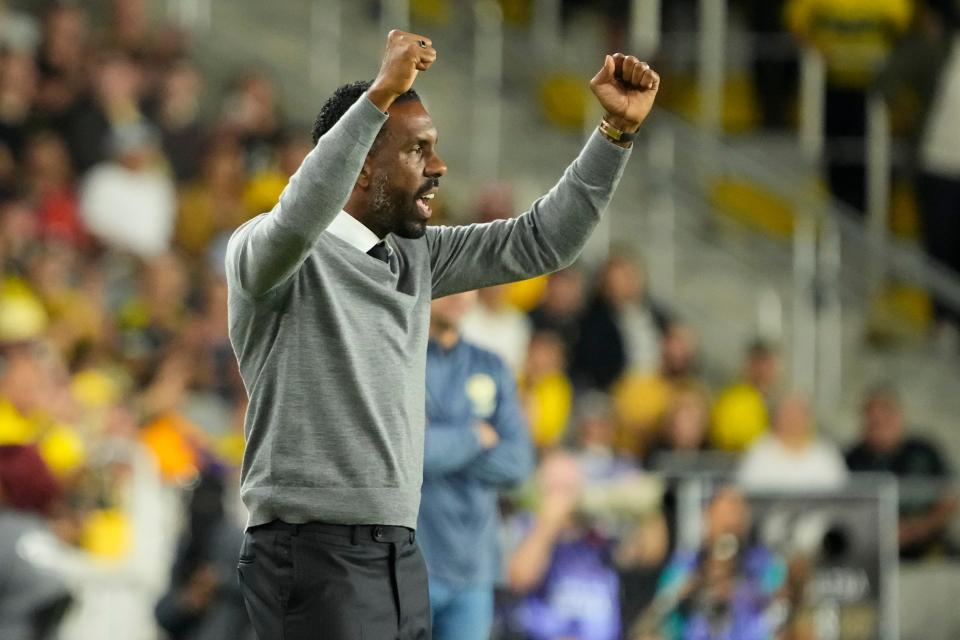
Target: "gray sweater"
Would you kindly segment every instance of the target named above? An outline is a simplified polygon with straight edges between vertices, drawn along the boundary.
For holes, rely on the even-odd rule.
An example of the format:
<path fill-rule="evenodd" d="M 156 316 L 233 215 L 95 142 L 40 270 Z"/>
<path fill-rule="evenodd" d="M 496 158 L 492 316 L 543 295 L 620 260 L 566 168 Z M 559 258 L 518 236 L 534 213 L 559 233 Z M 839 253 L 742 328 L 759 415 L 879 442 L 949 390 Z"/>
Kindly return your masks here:
<path fill-rule="evenodd" d="M 292 523 L 317 522 L 416 526 L 421 488 L 425 416 L 425 360 L 431 298 L 531 277 L 564 268 L 576 259 L 614 190 L 630 153 L 595 133 L 556 186 L 526 213 L 514 219 L 459 227 L 428 227 L 424 237 L 416 240 L 388 237 L 391 254 L 387 265 L 325 230 L 346 203 L 368 151 L 387 117 L 364 96 L 324 135 L 293 176 L 273 210 L 242 225 L 230 238 L 226 256 L 230 337 L 249 398 L 241 495 L 250 513 L 250 527 L 277 519 Z"/>

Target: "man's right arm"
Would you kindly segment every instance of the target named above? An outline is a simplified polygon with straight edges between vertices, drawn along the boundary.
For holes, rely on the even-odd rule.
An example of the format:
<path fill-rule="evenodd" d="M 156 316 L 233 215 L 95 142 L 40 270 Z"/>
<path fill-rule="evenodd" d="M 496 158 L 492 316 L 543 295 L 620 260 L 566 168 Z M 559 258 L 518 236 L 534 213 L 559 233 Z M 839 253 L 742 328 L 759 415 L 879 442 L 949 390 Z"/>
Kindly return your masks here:
<path fill-rule="evenodd" d="M 368 152 L 387 117 L 364 94 L 317 143 L 291 178 L 272 211 L 251 220 L 236 230 L 229 240 L 226 262 L 227 271 L 234 284 L 251 297 L 260 297 L 288 281 L 304 261 L 317 239 L 342 209 L 350 195 Z"/>
<path fill-rule="evenodd" d="M 394 30 L 389 33 L 380 70 L 367 92 L 321 138 L 292 177 L 272 212 L 255 218 L 236 230 L 228 243 L 226 262 L 227 281 L 253 298 L 261 297 L 289 281 L 305 260 L 315 242 L 346 204 L 377 135 L 387 119 L 386 112 L 396 98 L 410 89 L 419 72 L 428 69 L 437 57 L 429 37 Z"/>

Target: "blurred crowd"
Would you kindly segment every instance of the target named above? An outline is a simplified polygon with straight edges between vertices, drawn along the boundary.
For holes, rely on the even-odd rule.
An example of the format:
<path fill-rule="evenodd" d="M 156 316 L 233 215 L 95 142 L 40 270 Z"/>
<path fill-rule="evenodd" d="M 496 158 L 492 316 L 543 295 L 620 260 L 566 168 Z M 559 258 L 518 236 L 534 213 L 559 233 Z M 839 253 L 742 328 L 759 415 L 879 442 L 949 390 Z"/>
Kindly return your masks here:
<path fill-rule="evenodd" d="M 151 617 L 170 638 L 239 638 L 248 633 L 233 574 L 244 518 L 235 493 L 243 440 L 244 392 L 227 336 L 223 253 L 226 237 L 238 224 L 270 208 L 310 147 L 308 134 L 285 120 L 272 78 L 257 69 L 242 70 L 221 95 L 213 96 L 192 55 L 191 36 L 178 28 L 150 25 L 146 0 L 111 0 L 107 17 L 95 24 L 84 3 L 52 3 L 34 15 L 0 6 L 0 567 L 0 638 L 45 638 L 76 605 L 78 566 L 136 566 L 151 574 L 143 582 Z M 501 355 L 513 370 L 539 461 L 532 481 L 503 500 L 504 585 L 497 632 L 501 638 L 674 639 L 812 637 L 804 608 L 804 562 L 757 539 L 745 494 L 725 484 L 703 500 L 701 536 L 680 545 L 678 480 L 694 472 L 740 482 L 748 491 L 802 492 L 839 490 L 855 472 L 888 472 L 920 487 L 900 494 L 900 555 L 913 559 L 954 553 L 948 530 L 957 505 L 947 462 L 935 444 L 914 435 L 895 390 L 881 385 L 864 394 L 861 438 L 845 452 L 824 434 L 804 396 L 784 386 L 778 345 L 761 339 L 745 346 L 742 369 L 734 378 L 707 373 L 695 330 L 664 301 L 652 298 L 640 257 L 617 251 L 597 271 L 574 267 L 547 277 L 483 291 L 463 322 L 464 337 Z M 514 207 L 487 193 L 478 200 L 476 219 L 488 219 Z M 796 8 L 797 24 L 824 25 L 802 10 Z M 21 553 L 24 539 L 35 552 Z"/>
<path fill-rule="evenodd" d="M 862 400 L 861 437 L 847 450 L 824 434 L 803 394 L 789 390 L 781 378 L 781 357 L 776 345 L 758 339 L 745 348 L 741 373 L 730 380 L 707 374 L 693 328 L 648 294 L 644 272 L 636 259 L 620 253 L 610 257 L 593 279 L 574 268 L 544 279 L 484 290 L 464 321 L 464 338 L 498 353 L 516 368 L 521 399 L 540 461 L 534 480 L 511 499 L 505 520 L 507 600 L 501 612 L 502 637 L 612 639 L 627 633 L 636 638 L 735 638 L 815 638 L 803 579 L 826 548 L 806 545 L 800 554 L 793 543 L 764 546 L 750 523 L 750 509 L 742 492 L 784 496 L 826 494 L 857 484 L 856 473 L 891 473 L 901 480 L 899 547 L 904 560 L 950 556 L 956 551 L 948 530 L 958 504 L 947 463 L 937 445 L 912 433 L 896 390 L 883 384 L 867 390 Z M 692 477 L 709 477 L 707 494 L 717 489 L 703 516 L 704 548 L 698 555 L 682 544 L 677 492 Z M 828 546 L 836 541 L 827 536 L 819 541 Z"/>
<path fill-rule="evenodd" d="M 63 597 L 71 593 L 70 563 L 80 557 L 99 567 L 109 562 L 141 571 L 147 598 L 170 593 L 156 613 L 173 638 L 198 632 L 197 612 L 216 605 L 221 593 L 235 587 L 235 556 L 221 572 L 216 553 L 236 556 L 236 544 L 221 545 L 222 537 L 244 526 L 236 501 L 236 470 L 242 454 L 245 395 L 228 338 L 222 252 L 226 237 L 241 222 L 270 208 L 310 147 L 308 134 L 285 123 L 272 79 L 254 69 L 241 70 L 223 95 L 212 97 L 191 55 L 191 39 L 180 29 L 149 24 L 150 4 L 141 0 L 115 0 L 96 22 L 85 3 L 48 3 L 37 15 L 18 12 L 0 3 L 0 475 L 1 526 L 28 537 L 50 533 L 31 597 L 30 571 L 0 577 L 0 638 L 35 638 L 27 628 L 64 614 Z M 15 558 L 21 535 L 10 535 L 0 541 L 2 558 Z M 163 512 L 171 495 L 174 508 Z"/>

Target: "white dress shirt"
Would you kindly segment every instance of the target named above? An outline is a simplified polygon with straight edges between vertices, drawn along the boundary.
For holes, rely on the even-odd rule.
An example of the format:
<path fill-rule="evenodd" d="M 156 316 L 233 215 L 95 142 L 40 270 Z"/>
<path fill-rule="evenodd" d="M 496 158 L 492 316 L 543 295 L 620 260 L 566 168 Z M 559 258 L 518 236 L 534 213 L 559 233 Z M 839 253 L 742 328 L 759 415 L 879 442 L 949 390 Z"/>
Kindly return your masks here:
<path fill-rule="evenodd" d="M 365 225 L 348 213 L 341 210 L 325 230 L 352 245 L 364 253 L 368 252 L 382 240 Z"/>

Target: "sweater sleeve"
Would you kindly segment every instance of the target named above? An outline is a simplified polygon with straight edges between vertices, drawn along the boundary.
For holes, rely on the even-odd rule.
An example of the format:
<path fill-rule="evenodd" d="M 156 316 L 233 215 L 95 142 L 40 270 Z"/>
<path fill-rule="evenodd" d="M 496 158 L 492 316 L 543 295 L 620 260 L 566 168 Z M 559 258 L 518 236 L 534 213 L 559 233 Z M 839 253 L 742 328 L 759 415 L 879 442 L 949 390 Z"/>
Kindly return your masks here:
<path fill-rule="evenodd" d="M 536 201 L 530 210 L 516 218 L 488 223 L 453 227 L 428 227 L 426 237 L 429 249 L 432 273 L 433 297 L 437 298 L 455 293 L 533 277 L 558 270 L 572 263 L 579 255 L 614 192 L 631 152 L 608 141 L 599 132 L 595 132 L 555 186 L 545 195 Z"/>
<path fill-rule="evenodd" d="M 228 282 L 253 298 L 262 296 L 286 283 L 301 266 L 318 238 L 344 206 L 352 190 L 367 155 L 387 117 L 364 94 L 317 143 L 291 178 L 271 212 L 256 217 L 238 228 L 230 237 L 225 258 Z"/>

